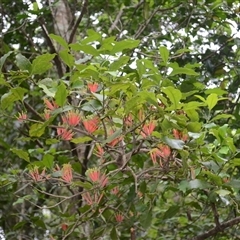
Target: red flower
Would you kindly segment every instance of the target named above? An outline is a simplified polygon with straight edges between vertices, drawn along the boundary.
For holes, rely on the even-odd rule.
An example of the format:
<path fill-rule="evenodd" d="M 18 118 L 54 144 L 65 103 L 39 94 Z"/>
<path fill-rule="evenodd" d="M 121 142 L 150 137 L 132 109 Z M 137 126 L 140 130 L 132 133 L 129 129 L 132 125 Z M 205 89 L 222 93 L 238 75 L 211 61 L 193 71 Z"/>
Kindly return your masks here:
<path fill-rule="evenodd" d="M 96 149 L 95 154 L 95 155 L 100 158 L 103 158 L 104 153 L 104 149 L 98 144 L 96 144 L 97 151 Z"/>
<path fill-rule="evenodd" d="M 45 174 L 45 170 L 44 168 L 40 175 L 39 171 L 39 167 L 35 166 L 34 167 L 34 168 L 29 171 L 29 173 L 32 179 L 36 182 L 41 181 L 45 178 L 46 178 Z"/>
<path fill-rule="evenodd" d="M 68 229 L 68 225 L 66 223 L 62 223 L 61 227 L 63 231 L 66 231 Z"/>
<path fill-rule="evenodd" d="M 68 141 L 72 139 L 73 137 L 73 132 L 71 130 L 67 130 L 67 129 L 63 127 L 59 127 L 58 126 L 57 131 L 58 136 L 59 136 L 64 140 Z"/>
<path fill-rule="evenodd" d="M 50 111 L 47 109 L 45 109 L 44 112 L 44 116 L 45 120 L 49 120 L 51 115 L 50 116 Z"/>
<path fill-rule="evenodd" d="M 155 124 L 153 121 L 150 121 L 148 124 L 144 124 L 140 133 L 143 137 L 143 138 L 147 138 L 145 137 L 150 136 L 154 129 L 156 125 Z"/>
<path fill-rule="evenodd" d="M 65 123 L 69 125 L 74 127 L 78 125 L 79 124 L 81 119 L 79 113 L 73 111 L 69 111 L 66 115 L 62 117 L 63 123 Z"/>
<path fill-rule="evenodd" d="M 23 121 L 27 120 L 27 114 L 23 112 L 22 113 L 18 113 L 17 120 L 21 122 L 25 122 Z"/>
<path fill-rule="evenodd" d="M 161 158 L 164 158 L 162 159 L 167 160 L 169 158 L 171 154 L 171 150 L 169 146 L 167 145 L 160 144 L 159 146 L 158 144 L 158 148 L 155 148 L 150 151 L 150 155 L 154 165 L 155 164 L 157 163 L 157 159 L 159 158 L 160 160 L 160 165 L 162 166 Z"/>
<path fill-rule="evenodd" d="M 115 195 L 118 195 L 119 191 L 119 187 L 118 186 L 114 187 L 112 190 L 111 188 L 111 193 Z"/>
<path fill-rule="evenodd" d="M 109 146 L 113 147 L 122 140 L 122 137 L 119 137 L 112 140 L 112 141 L 108 143 Z M 113 133 L 114 134 L 113 130 L 110 130 L 110 137 Z"/>
<path fill-rule="evenodd" d="M 71 164 L 63 164 L 62 173 L 62 179 L 68 183 L 71 183 L 72 179 L 73 179 L 72 170 Z"/>
<path fill-rule="evenodd" d="M 117 221 L 119 223 L 120 223 L 124 220 L 124 216 L 122 214 L 118 213 L 115 215 L 116 222 Z"/>
<path fill-rule="evenodd" d="M 176 139 L 180 139 L 184 141 L 187 141 L 188 139 L 188 134 L 183 134 L 185 133 L 178 131 L 180 130 L 174 129 L 173 130 L 173 134 Z"/>
<path fill-rule="evenodd" d="M 92 119 L 85 120 L 84 119 L 83 124 L 87 132 L 91 134 L 97 130 L 98 128 L 99 123 L 99 119 L 96 117 L 95 117 Z"/>
<path fill-rule="evenodd" d="M 132 115 L 129 114 L 128 116 L 124 118 L 124 123 L 126 126 L 131 127 L 133 124 L 133 119 Z"/>
<path fill-rule="evenodd" d="M 58 108 L 58 106 L 53 100 L 52 102 L 45 98 L 44 101 L 45 104 L 47 108 L 53 111 L 54 110 Z"/>
<path fill-rule="evenodd" d="M 86 173 L 87 175 L 93 183 L 99 183 L 101 187 L 103 187 L 107 185 L 108 181 L 108 179 L 106 175 L 105 174 L 101 174 L 99 169 L 95 168 L 91 168 L 93 169 L 88 169 Z"/>
<path fill-rule="evenodd" d="M 87 85 L 90 91 L 94 93 L 97 92 L 99 86 L 98 83 L 88 83 Z"/>

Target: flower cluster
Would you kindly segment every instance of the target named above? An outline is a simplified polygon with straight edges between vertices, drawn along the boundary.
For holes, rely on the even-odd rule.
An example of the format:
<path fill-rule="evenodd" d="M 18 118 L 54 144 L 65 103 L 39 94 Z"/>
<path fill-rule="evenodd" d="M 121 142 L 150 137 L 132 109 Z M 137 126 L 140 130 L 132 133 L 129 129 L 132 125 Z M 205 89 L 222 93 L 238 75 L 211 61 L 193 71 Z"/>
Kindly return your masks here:
<path fill-rule="evenodd" d="M 87 170 L 86 174 L 93 183 L 98 183 L 101 187 L 105 187 L 107 185 L 108 181 L 108 177 L 104 174 L 102 174 L 98 168 L 92 168 Z"/>

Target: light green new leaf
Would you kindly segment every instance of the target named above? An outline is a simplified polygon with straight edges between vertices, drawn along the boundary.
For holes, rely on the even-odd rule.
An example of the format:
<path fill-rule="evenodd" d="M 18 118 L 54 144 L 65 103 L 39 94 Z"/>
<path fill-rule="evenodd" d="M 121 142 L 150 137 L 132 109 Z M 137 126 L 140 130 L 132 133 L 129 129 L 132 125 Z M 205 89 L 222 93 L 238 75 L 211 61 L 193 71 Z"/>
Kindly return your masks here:
<path fill-rule="evenodd" d="M 32 65 L 30 61 L 24 56 L 21 54 L 17 54 L 16 59 L 16 64 L 20 70 L 28 70 L 26 71 L 31 72 L 32 70 Z"/>
<path fill-rule="evenodd" d="M 74 63 L 74 57 L 69 53 L 68 49 L 66 49 L 61 51 L 60 50 L 59 55 L 60 57 L 63 61 L 69 68 L 73 67 Z"/>
<path fill-rule="evenodd" d="M 19 87 L 15 87 L 17 88 L 12 88 L 11 91 L 13 95 L 13 96 L 15 99 L 15 101 L 20 100 L 18 101 L 22 101 L 25 93 L 29 92 L 28 91 L 27 89 Z"/>
<path fill-rule="evenodd" d="M 43 135 L 45 130 L 46 124 L 40 123 L 36 123 L 32 125 L 31 126 L 29 130 L 29 136 L 32 137 L 39 137 Z"/>
<path fill-rule="evenodd" d="M 89 45 L 85 45 L 76 43 L 72 44 L 70 44 L 70 46 L 73 50 L 77 51 L 81 51 L 87 54 L 89 54 L 93 56 L 99 56 L 100 54 L 97 49 L 96 50 L 93 46 Z"/>
<path fill-rule="evenodd" d="M 208 106 L 208 109 L 211 110 L 215 107 L 219 99 L 218 100 L 218 95 L 215 93 L 210 94 L 207 98 L 206 101 L 206 102 Z"/>
<path fill-rule="evenodd" d="M 49 34 L 49 37 L 56 41 L 58 43 L 65 48 L 68 48 L 68 44 L 65 40 L 65 38 L 64 40 L 61 36 L 53 34 Z"/>
<path fill-rule="evenodd" d="M 32 75 L 37 74 L 42 74 L 44 73 L 52 67 L 52 63 L 50 61 L 54 58 L 56 54 L 48 54 L 48 53 L 39 56 L 33 60 L 32 67 L 32 71 L 31 73 Z"/>
<path fill-rule="evenodd" d="M 80 137 L 72 139 L 71 142 L 76 143 L 74 144 L 85 143 L 89 141 L 93 139 L 87 136 L 83 136 L 85 137 Z"/>
<path fill-rule="evenodd" d="M 180 101 L 182 97 L 182 93 L 178 89 L 174 89 L 176 88 L 169 86 L 171 87 L 168 87 L 162 88 L 162 92 L 166 94 L 169 99 L 172 102 L 173 106 L 171 106 L 175 109 L 177 109 L 180 104 Z"/>
<path fill-rule="evenodd" d="M 62 107 L 63 107 L 66 102 L 67 96 L 68 96 L 68 92 L 64 83 L 62 82 L 61 82 L 57 89 L 57 91 L 55 95 L 55 100 L 58 105 Z"/>
<path fill-rule="evenodd" d="M 167 64 L 169 57 L 169 51 L 165 46 L 161 46 L 159 49 L 161 57 L 165 65 Z"/>
<path fill-rule="evenodd" d="M 88 37 L 81 41 L 82 44 L 85 44 L 96 41 L 100 41 L 102 39 L 102 35 L 101 34 L 97 32 L 92 29 L 88 29 L 87 32 Z"/>
<path fill-rule="evenodd" d="M 213 122 L 220 119 L 229 119 L 227 118 L 235 119 L 235 117 L 233 115 L 229 114 L 220 114 L 211 119 L 212 123 Z"/>
<path fill-rule="evenodd" d="M 113 48 L 110 52 L 112 54 L 114 54 L 118 52 L 121 52 L 126 49 L 133 49 L 137 47 L 139 45 L 140 41 L 138 40 L 127 39 L 119 42 L 115 42 Z"/>
<path fill-rule="evenodd" d="M 45 167 L 49 169 L 52 169 L 53 168 L 53 164 L 54 158 L 53 156 L 49 154 L 45 154 L 42 160 L 42 162 L 44 166 Z"/>
<path fill-rule="evenodd" d="M 173 68 L 173 70 L 170 74 L 170 76 L 172 76 L 180 74 L 192 75 L 197 76 L 200 74 L 198 73 L 196 73 L 193 69 L 187 68 L 183 68 L 179 67 L 177 68 Z"/>
<path fill-rule="evenodd" d="M 14 153 L 20 158 L 28 162 L 30 162 L 29 156 L 28 152 L 25 151 L 20 149 L 15 148 L 11 148 L 13 149 L 9 149 Z"/>
<path fill-rule="evenodd" d="M 11 54 L 13 51 L 9 51 L 9 52 L 3 55 L 0 59 L 0 73 L 1 71 L 3 66 L 6 60 Z"/>
<path fill-rule="evenodd" d="M 126 56 L 122 56 L 119 58 L 111 64 L 110 63 L 109 69 L 110 71 L 114 71 L 118 70 L 123 66 L 128 63 L 130 57 Z"/>

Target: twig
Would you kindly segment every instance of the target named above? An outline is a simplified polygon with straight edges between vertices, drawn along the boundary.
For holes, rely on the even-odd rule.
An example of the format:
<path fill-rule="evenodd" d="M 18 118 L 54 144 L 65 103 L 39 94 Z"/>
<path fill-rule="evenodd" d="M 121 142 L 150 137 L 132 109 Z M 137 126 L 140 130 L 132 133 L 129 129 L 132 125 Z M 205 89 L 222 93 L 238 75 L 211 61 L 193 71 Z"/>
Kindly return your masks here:
<path fill-rule="evenodd" d="M 75 24 L 74 25 L 69 38 L 68 42 L 69 44 L 72 43 L 78 27 L 81 22 L 83 17 L 85 13 L 87 8 L 88 0 L 85 0 L 83 4 L 81 12 Z"/>
<path fill-rule="evenodd" d="M 204 240 L 210 237 L 216 236 L 219 232 L 223 232 L 226 228 L 233 227 L 235 225 L 240 223 L 240 217 L 237 217 L 228 221 L 224 222 L 217 227 L 217 226 L 204 233 L 197 236 L 189 240 Z"/>

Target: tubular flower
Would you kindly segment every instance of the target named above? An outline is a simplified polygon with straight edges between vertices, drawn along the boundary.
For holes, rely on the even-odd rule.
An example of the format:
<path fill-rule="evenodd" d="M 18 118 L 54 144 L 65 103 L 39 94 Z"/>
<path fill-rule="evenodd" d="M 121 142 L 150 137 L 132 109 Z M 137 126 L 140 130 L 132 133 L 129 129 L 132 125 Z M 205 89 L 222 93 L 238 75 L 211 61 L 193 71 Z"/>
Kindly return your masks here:
<path fill-rule="evenodd" d="M 54 110 L 58 108 L 58 106 L 53 100 L 52 102 L 45 98 L 44 101 L 45 104 L 48 109 L 53 111 Z"/>
<path fill-rule="evenodd" d="M 58 126 L 57 131 L 58 136 L 59 136 L 64 140 L 68 141 L 72 139 L 73 137 L 73 132 L 71 130 L 67 130 L 67 129 L 63 127 L 59 127 Z"/>
<path fill-rule="evenodd" d="M 86 201 L 88 205 L 99 204 L 99 203 L 101 200 L 103 196 L 103 194 L 99 195 L 98 193 L 94 193 L 94 196 L 91 196 L 89 192 L 85 192 L 87 193 L 83 193 L 82 196 L 85 201 Z"/>
<path fill-rule="evenodd" d="M 65 123 L 69 125 L 74 127 L 78 125 L 80 123 L 81 119 L 79 113 L 73 111 L 69 111 L 66 115 L 62 117 L 63 124 L 64 123 Z"/>
<path fill-rule="evenodd" d="M 27 114 L 23 112 L 22 113 L 18 113 L 17 120 L 21 122 L 25 122 L 23 121 L 27 120 Z"/>
<path fill-rule="evenodd" d="M 71 164 L 63 164 L 62 171 L 62 179 L 68 183 L 71 183 L 72 179 L 73 179 L 72 170 Z"/>
<path fill-rule="evenodd" d="M 91 134 L 97 130 L 98 129 L 99 121 L 98 117 L 93 117 L 95 118 L 89 119 L 87 121 L 87 119 L 83 121 L 83 124 L 87 132 Z"/>
<path fill-rule="evenodd" d="M 88 83 L 87 85 L 89 90 L 94 93 L 97 92 L 99 86 L 98 83 Z"/>
<path fill-rule="evenodd" d="M 98 144 L 96 144 L 97 151 L 96 149 L 95 154 L 95 155 L 100 158 L 103 158 L 104 153 L 104 149 Z"/>
<path fill-rule="evenodd" d="M 101 187 L 103 187 L 107 185 L 108 181 L 108 179 L 105 174 L 101 174 L 99 169 L 95 168 L 91 168 L 93 169 L 88 169 L 86 173 L 86 174 L 90 179 L 93 183 L 99 183 Z"/>
<path fill-rule="evenodd" d="M 150 154 L 153 164 L 156 164 L 157 162 L 158 157 L 160 162 L 161 167 L 162 165 L 161 159 L 167 160 L 170 156 L 171 154 L 171 150 L 169 146 L 167 145 L 160 144 L 159 146 L 158 144 L 158 148 L 155 148 L 150 151 Z"/>
<path fill-rule="evenodd" d="M 122 137 L 118 137 L 112 140 L 112 141 L 107 144 L 112 147 L 113 147 L 117 144 L 122 140 Z M 114 134 L 113 130 L 110 130 L 110 136 Z"/>
<path fill-rule="evenodd" d="M 115 216 L 116 221 L 119 223 L 120 223 L 124 220 L 124 216 L 120 213 L 117 213 Z"/>
<path fill-rule="evenodd" d="M 174 129 L 173 130 L 173 134 L 176 139 L 180 139 L 185 142 L 186 141 L 188 140 L 188 134 L 186 134 L 182 132 L 178 131 L 180 130 Z"/>
<path fill-rule="evenodd" d="M 39 167 L 35 166 L 34 167 L 34 168 L 29 171 L 29 173 L 32 179 L 36 182 L 42 181 L 45 177 L 45 170 L 44 168 L 40 175 L 39 171 Z"/>
<path fill-rule="evenodd" d="M 143 137 L 143 138 L 147 138 L 145 137 L 150 136 L 156 126 L 154 122 L 152 121 L 151 120 L 148 124 L 144 124 L 142 128 L 141 132 L 140 132 Z"/>
<path fill-rule="evenodd" d="M 133 119 L 132 115 L 129 114 L 129 115 L 124 118 L 124 123 L 127 127 L 131 127 L 133 124 Z"/>
<path fill-rule="evenodd" d="M 114 195 L 118 195 L 119 191 L 119 187 L 117 186 L 115 186 L 112 190 L 111 188 L 111 193 Z"/>
<path fill-rule="evenodd" d="M 49 120 L 51 115 L 50 112 L 50 110 L 46 109 L 44 111 L 44 115 L 43 115 L 45 120 Z"/>

